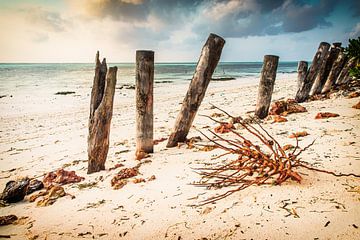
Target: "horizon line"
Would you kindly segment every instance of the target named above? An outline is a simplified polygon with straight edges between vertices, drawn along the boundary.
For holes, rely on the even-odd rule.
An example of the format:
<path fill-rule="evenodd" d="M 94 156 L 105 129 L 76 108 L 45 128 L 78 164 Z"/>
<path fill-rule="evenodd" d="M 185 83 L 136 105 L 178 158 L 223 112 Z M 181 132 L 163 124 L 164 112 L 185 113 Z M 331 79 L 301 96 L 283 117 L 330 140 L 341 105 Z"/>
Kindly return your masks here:
<path fill-rule="evenodd" d="M 95 62 L 0 62 L 0 64 L 92 64 Z M 156 64 L 195 64 L 198 62 L 193 62 L 181 61 L 177 62 L 173 61 L 166 62 L 168 61 L 162 61 L 160 62 L 153 62 Z M 221 63 L 255 63 L 264 62 L 262 61 L 219 61 L 219 65 Z M 137 62 L 133 61 L 135 62 L 107 62 L 107 64 L 134 64 Z M 286 60 L 284 61 L 279 61 L 279 63 L 289 62 L 293 62 L 306 61 L 310 63 L 312 62 L 309 60 Z"/>

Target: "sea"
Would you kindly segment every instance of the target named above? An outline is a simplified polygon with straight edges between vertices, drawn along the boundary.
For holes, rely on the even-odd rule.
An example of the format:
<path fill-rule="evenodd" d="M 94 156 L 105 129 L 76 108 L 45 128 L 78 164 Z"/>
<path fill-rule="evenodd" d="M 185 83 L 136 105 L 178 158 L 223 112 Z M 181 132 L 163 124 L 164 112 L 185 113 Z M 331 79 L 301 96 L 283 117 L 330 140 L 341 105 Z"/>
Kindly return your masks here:
<path fill-rule="evenodd" d="M 53 95 L 62 91 L 72 91 L 76 93 L 89 92 L 88 89 L 91 88 L 94 74 L 94 63 L 0 63 L 0 96 L 8 96 L 16 94 L 23 94 L 27 95 L 32 94 L 38 94 Z M 170 85 L 179 84 L 185 84 L 190 81 L 196 67 L 196 63 L 156 63 L 154 67 L 154 87 L 166 84 Z M 240 82 L 244 82 L 259 76 L 262 68 L 262 62 L 221 62 L 218 65 L 212 77 L 218 81 L 232 80 Z M 135 80 L 135 63 L 111 63 L 107 66 L 118 66 L 117 81 L 117 88 L 128 87 L 134 86 Z M 280 62 L 277 70 L 277 74 L 284 74 L 295 73 L 297 70 L 297 62 Z"/>

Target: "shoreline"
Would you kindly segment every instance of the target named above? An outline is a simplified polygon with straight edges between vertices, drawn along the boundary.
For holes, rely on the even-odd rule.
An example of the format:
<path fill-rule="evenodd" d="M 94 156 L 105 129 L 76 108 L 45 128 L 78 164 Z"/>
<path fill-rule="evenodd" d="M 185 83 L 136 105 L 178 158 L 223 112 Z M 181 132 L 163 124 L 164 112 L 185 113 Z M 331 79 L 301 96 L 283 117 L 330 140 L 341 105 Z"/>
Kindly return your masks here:
<path fill-rule="evenodd" d="M 0 99 L 2 137 L 0 150 L 1 162 L 0 187 L 17 176 L 40 176 L 45 173 L 66 166 L 65 170 L 75 170 L 78 175 L 85 177 L 84 183 L 96 183 L 92 188 L 79 189 L 79 184 L 64 185 L 65 191 L 75 196 L 75 200 L 67 196 L 57 200 L 53 205 L 46 207 L 36 207 L 35 203 L 23 201 L 1 209 L 2 215 L 11 214 L 30 217 L 22 224 L 1 227 L 5 234 L 17 234 L 14 239 L 37 235 L 51 239 L 85 238 L 158 239 L 210 239 L 220 238 L 237 239 L 307 239 L 312 238 L 355 239 L 360 237 L 359 230 L 352 225 L 359 226 L 359 192 L 354 192 L 359 186 L 359 180 L 351 177 L 341 178 L 309 171 L 301 171 L 304 179 L 301 184 L 290 181 L 280 186 L 254 186 L 230 196 L 216 203 L 196 208 L 188 206 L 226 189 L 210 190 L 189 185 L 200 177 L 191 169 L 212 162 L 211 158 L 223 152 L 218 149 L 205 153 L 196 149 L 187 149 L 186 145 L 179 148 L 165 149 L 166 141 L 155 145 L 155 153 L 140 168 L 140 177 L 145 178 L 155 175 L 156 180 L 138 184 L 130 183 L 120 190 L 113 190 L 109 182 L 118 170 L 108 170 L 119 162 L 130 168 L 139 162 L 134 160 L 135 146 L 135 115 L 133 90 L 119 91 L 115 97 L 109 149 L 106 170 L 90 175 L 86 174 L 87 159 L 86 146 L 89 100 L 87 94 L 82 94 L 78 97 L 70 96 L 53 96 L 52 101 L 32 111 L 28 106 L 36 106 L 38 98 L 31 98 L 18 102 L 14 99 L 4 98 Z M 315 144 L 301 156 L 303 160 L 318 164 L 321 168 L 341 172 L 360 172 L 359 158 L 360 144 L 354 140 L 360 137 L 360 116 L 358 110 L 350 107 L 359 101 L 359 97 L 351 99 L 336 97 L 327 100 L 302 103 L 309 112 L 289 115 L 287 123 L 274 123 L 267 122 L 262 125 L 283 144 L 295 142 L 287 137 L 293 132 L 305 130 L 311 134 L 300 141 L 301 146 L 305 146 L 315 139 Z M 211 109 L 210 102 L 237 116 L 244 116 L 255 109 L 258 79 L 250 83 L 237 85 L 238 80 L 210 82 L 206 95 L 193 124 L 196 128 L 206 130 L 205 126 L 216 127 L 213 122 L 199 115 L 209 115 L 218 111 Z M 188 87 L 188 82 L 169 89 L 168 83 L 154 89 L 154 139 L 168 137 Z M 272 101 L 294 97 L 296 88 L 296 74 L 277 74 Z M 316 112 L 328 111 L 340 114 L 338 118 L 315 120 Z M 297 212 L 300 218 L 291 217 L 282 207 L 286 204 Z M 8 99 L 14 102 L 16 108 L 8 112 L 4 105 Z M 188 138 L 200 135 L 192 128 Z M 16 106 L 25 102 L 29 105 Z M 231 138 L 231 133 L 223 135 Z"/>

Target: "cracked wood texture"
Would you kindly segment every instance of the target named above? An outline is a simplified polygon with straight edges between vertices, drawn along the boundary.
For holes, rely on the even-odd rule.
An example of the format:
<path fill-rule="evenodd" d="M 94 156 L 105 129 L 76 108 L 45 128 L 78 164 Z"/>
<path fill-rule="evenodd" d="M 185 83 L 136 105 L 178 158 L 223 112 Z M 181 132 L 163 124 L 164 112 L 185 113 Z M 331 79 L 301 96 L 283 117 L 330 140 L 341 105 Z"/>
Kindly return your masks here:
<path fill-rule="evenodd" d="M 356 66 L 356 60 L 353 56 L 353 58 L 351 58 L 346 62 L 339 75 L 336 81 L 336 85 L 344 84 L 345 83 L 349 80 L 350 76 L 349 75 L 349 70 L 354 67 Z"/>
<path fill-rule="evenodd" d="M 333 66 L 325 83 L 321 93 L 326 93 L 330 91 L 333 85 L 335 85 L 336 80 L 345 64 L 346 60 L 346 54 L 345 56 L 344 52 L 340 51 L 336 60 L 333 65 Z"/>
<path fill-rule="evenodd" d="M 334 63 L 337 58 L 338 55 L 341 50 L 341 43 L 333 43 L 328 53 L 324 58 L 321 67 L 317 76 L 310 92 L 310 96 L 315 95 L 321 93 L 323 87 L 326 81 Z"/>
<path fill-rule="evenodd" d="M 322 65 L 324 59 L 328 53 L 330 46 L 330 44 L 325 42 L 321 42 L 317 51 L 314 57 L 311 65 L 307 73 L 304 81 L 300 88 L 298 90 L 296 94 L 295 99 L 297 102 L 303 102 L 307 100 L 309 96 L 309 93 L 315 80 L 316 76 L 317 76 Z"/>
<path fill-rule="evenodd" d="M 154 51 L 146 51 L 140 50 L 136 52 L 136 108 L 136 155 L 140 152 L 153 153 L 153 95 L 154 73 Z"/>
<path fill-rule="evenodd" d="M 260 81 L 259 86 L 257 101 L 255 112 L 255 115 L 259 117 L 261 119 L 265 118 L 268 114 L 274 86 L 278 64 L 279 57 L 278 56 L 270 55 L 265 55 L 264 58 Z"/>
<path fill-rule="evenodd" d="M 206 90 L 210 81 L 214 71 L 219 61 L 224 44 L 225 44 L 225 40 L 221 37 L 211 33 L 202 49 L 200 58 L 199 58 L 194 75 L 189 86 L 189 88 L 183 101 L 181 109 L 177 117 L 174 127 L 167 143 L 167 147 L 176 147 L 178 142 L 184 142 L 186 138 L 196 114 L 201 103 L 205 95 Z"/>
<path fill-rule="evenodd" d="M 113 103 L 116 81 L 117 67 L 110 67 L 108 72 L 105 57 L 100 64 L 99 56 L 99 52 L 96 53 L 96 61 L 95 74 L 91 96 L 90 109 L 89 124 L 88 147 L 88 174 L 100 171 L 105 169 L 105 163 L 109 147 L 109 138 L 113 107 Z"/>
<path fill-rule="evenodd" d="M 297 80 L 297 84 L 299 90 L 302 85 L 305 79 L 308 69 L 308 62 L 306 61 L 299 61 L 298 66 L 297 73 L 298 71 Z"/>

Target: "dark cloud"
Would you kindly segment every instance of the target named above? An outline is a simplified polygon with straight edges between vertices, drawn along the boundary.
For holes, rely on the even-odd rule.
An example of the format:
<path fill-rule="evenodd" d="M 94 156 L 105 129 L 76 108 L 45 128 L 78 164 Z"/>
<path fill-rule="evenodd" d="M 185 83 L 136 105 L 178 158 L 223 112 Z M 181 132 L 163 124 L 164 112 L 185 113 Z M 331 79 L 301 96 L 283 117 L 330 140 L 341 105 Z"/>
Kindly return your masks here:
<path fill-rule="evenodd" d="M 149 5 L 144 3 L 140 1 L 133 1 L 111 0 L 100 0 L 98 1 L 88 1 L 86 7 L 90 14 L 101 18 L 110 17 L 113 19 L 121 20 L 126 22 L 141 21 L 145 21 L 150 11 Z"/>
<path fill-rule="evenodd" d="M 350 9 L 349 7 L 350 11 L 354 12 L 353 13 L 354 18 L 355 17 L 359 17 L 360 15 L 360 1 L 356 0 L 347 0 L 350 1 Z"/>
<path fill-rule="evenodd" d="M 311 5 L 300 2 L 294 1 L 290 1 L 285 4 L 285 6 L 280 10 L 284 13 L 283 18 L 283 28 L 284 32 L 300 32 L 310 30 L 317 27 L 328 27 L 333 25 L 325 19 L 333 11 L 335 6 L 336 6 L 337 0 L 322 0 L 317 4 Z M 278 13 L 281 14 L 281 12 Z"/>
<path fill-rule="evenodd" d="M 112 19 L 119 20 L 126 22 L 143 22 L 147 20 L 150 14 L 156 15 L 158 17 L 166 21 L 171 21 L 171 23 L 183 15 L 187 15 L 196 10 L 197 6 L 205 0 L 200 0 L 196 1 L 192 0 L 101 0 L 93 1 L 89 0 L 91 1 L 87 1 L 86 6 L 90 14 L 102 18 L 111 17 Z"/>
<path fill-rule="evenodd" d="M 219 19 L 213 20 L 209 18 L 205 21 L 198 22 L 195 26 L 196 31 L 200 31 L 204 29 L 217 32 L 225 37 L 242 37 L 253 36 L 274 35 L 291 32 L 301 32 L 313 29 L 319 27 L 329 27 L 333 24 L 326 20 L 336 6 L 338 0 L 320 0 L 319 2 L 310 4 L 300 0 L 274 1 L 248 1 L 244 0 L 242 5 L 238 4 L 238 6 L 232 9 L 222 7 L 223 11 L 228 10 L 226 14 Z M 209 5 L 209 8 L 216 8 L 220 4 L 225 4 L 216 0 L 215 5 Z M 243 7 L 248 5 L 248 9 Z M 227 4 L 231 4 L 228 0 Z"/>
<path fill-rule="evenodd" d="M 93 15 L 102 18 L 108 17 L 120 21 L 134 23 L 149 23 L 149 19 L 154 18 L 159 19 L 162 23 L 162 27 L 161 31 L 154 31 L 147 29 L 148 35 L 158 39 L 158 36 L 164 37 L 164 32 L 170 34 L 186 25 L 190 25 L 193 32 L 202 37 L 210 32 L 214 32 L 226 37 L 238 38 L 252 36 L 275 35 L 285 33 L 294 33 L 306 31 L 319 27 L 329 27 L 333 25 L 327 18 L 332 12 L 338 4 L 342 4 L 337 0 L 323 0 L 315 1 L 293 0 L 196 0 L 97 0 L 95 1 L 88 1 L 87 4 Z M 144 31 L 143 28 L 136 25 L 132 31 Z M 344 0 L 349 4 L 360 5 L 349 0 Z M 132 33 L 128 35 L 137 35 L 137 33 Z"/>
<path fill-rule="evenodd" d="M 263 13 L 267 13 L 272 11 L 278 8 L 284 4 L 285 0 L 270 0 L 266 1 L 262 0 L 256 0 L 256 2 L 260 7 L 260 11 Z"/>

